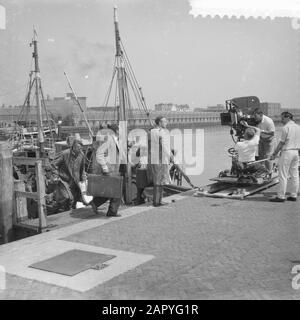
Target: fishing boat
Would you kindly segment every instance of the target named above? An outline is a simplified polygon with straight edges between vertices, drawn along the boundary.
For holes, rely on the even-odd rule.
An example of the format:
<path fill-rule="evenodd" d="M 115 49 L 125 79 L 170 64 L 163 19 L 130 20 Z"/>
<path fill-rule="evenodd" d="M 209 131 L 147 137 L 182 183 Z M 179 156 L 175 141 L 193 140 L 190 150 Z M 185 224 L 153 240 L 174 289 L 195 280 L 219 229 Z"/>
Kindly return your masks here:
<path fill-rule="evenodd" d="M 27 155 L 29 151 L 31 157 L 52 157 L 54 154 L 54 144 L 57 131 L 57 127 L 54 120 L 50 115 L 46 108 L 40 73 L 38 50 L 37 32 L 34 27 L 33 32 L 33 38 L 30 45 L 33 49 L 32 56 L 32 62 L 33 70 L 30 70 L 28 88 L 24 102 L 14 128 L 10 135 L 10 140 L 13 147 L 14 156 Z M 31 113 L 37 113 L 34 120 Z"/>

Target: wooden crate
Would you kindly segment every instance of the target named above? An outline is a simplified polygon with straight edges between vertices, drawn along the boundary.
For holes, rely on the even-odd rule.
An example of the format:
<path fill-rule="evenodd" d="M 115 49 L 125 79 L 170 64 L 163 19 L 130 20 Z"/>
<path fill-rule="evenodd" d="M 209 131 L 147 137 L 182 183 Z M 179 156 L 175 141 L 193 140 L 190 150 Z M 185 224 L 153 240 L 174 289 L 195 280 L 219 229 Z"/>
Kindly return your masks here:
<path fill-rule="evenodd" d="M 123 178 L 120 176 L 107 176 L 91 174 L 88 177 L 87 195 L 93 196 L 95 197 L 114 198 L 118 198 L 118 199 L 122 198 L 122 190 Z"/>

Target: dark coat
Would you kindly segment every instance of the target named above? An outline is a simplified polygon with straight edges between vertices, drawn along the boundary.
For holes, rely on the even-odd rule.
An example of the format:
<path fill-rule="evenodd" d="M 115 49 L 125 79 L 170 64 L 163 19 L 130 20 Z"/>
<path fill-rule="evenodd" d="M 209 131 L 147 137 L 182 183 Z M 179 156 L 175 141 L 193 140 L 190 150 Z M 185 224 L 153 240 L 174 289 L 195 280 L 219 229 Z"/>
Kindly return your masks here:
<path fill-rule="evenodd" d="M 82 152 L 77 156 L 73 153 L 72 149 L 67 149 L 58 154 L 56 158 L 52 161 L 51 165 L 55 173 L 65 182 L 69 184 L 75 183 L 77 185 L 84 180 L 83 176 L 85 164 L 85 160 L 84 155 Z"/>

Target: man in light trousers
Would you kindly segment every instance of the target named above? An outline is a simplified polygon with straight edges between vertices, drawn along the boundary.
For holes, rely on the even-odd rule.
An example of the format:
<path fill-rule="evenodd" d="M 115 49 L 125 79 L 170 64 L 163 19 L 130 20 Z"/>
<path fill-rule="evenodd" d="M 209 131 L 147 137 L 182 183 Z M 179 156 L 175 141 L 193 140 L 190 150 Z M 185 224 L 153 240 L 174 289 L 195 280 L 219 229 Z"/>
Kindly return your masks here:
<path fill-rule="evenodd" d="M 273 120 L 269 117 L 263 114 L 262 110 L 260 108 L 256 108 L 254 111 L 254 117 L 257 122 L 257 126 L 260 130 L 260 137 L 258 150 L 258 154 L 259 160 L 270 158 L 274 150 L 275 138 L 275 126 Z M 270 173 L 272 169 L 272 162 L 266 159 L 265 164 L 266 168 Z"/>
<path fill-rule="evenodd" d="M 270 159 L 273 161 L 280 150 L 281 152 L 278 162 L 279 178 L 279 183 L 277 196 L 269 201 L 274 202 L 284 202 L 285 200 L 285 195 L 287 187 L 287 181 L 290 175 L 291 189 L 290 196 L 286 200 L 291 201 L 296 201 L 299 188 L 299 172 L 298 168 L 299 164 L 300 136 L 300 126 L 296 124 L 293 120 L 293 115 L 288 112 L 283 112 L 281 115 L 281 120 L 284 126 L 283 127 L 281 136 L 280 141 L 276 149 Z"/>

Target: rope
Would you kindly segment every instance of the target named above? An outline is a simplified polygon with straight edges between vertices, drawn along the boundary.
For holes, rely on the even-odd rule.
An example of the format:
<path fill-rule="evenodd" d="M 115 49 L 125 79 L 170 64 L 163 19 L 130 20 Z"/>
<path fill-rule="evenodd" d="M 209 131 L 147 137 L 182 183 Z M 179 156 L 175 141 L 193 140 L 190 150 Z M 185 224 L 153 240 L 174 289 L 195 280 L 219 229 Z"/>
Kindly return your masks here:
<path fill-rule="evenodd" d="M 103 104 L 103 106 L 107 106 L 109 97 L 110 95 L 113 83 L 113 82 L 117 68 L 116 70 L 116 59 L 115 57 L 114 63 L 113 72 L 109 87 L 109 88 L 106 94 Z"/>
<path fill-rule="evenodd" d="M 134 92 L 138 92 L 137 93 L 137 96 L 136 93 L 135 93 L 137 102 L 139 103 L 140 102 L 145 113 L 150 123 L 151 126 L 152 124 L 152 122 L 150 118 L 150 114 L 148 109 L 146 105 L 146 103 L 141 91 L 141 88 L 136 78 L 131 65 L 124 46 L 121 40 L 121 44 L 122 50 L 124 53 L 125 57 L 124 62 L 125 60 L 125 67 L 127 67 L 129 76 L 129 80 L 131 81 L 131 77 L 133 79 L 132 88 Z M 138 95 L 138 99 L 137 97 Z"/>
<path fill-rule="evenodd" d="M 50 121 L 48 112 L 46 107 L 45 102 L 44 96 L 41 84 L 41 79 L 39 83 L 39 88 L 41 93 L 42 99 L 42 104 L 44 108 L 46 115 L 47 120 L 50 131 L 51 141 L 52 148 L 54 148 L 54 139 L 52 130 L 52 126 Z"/>
<path fill-rule="evenodd" d="M 129 79 L 132 78 L 133 79 L 132 84 L 132 88 L 136 93 L 136 99 L 138 103 L 140 103 L 145 113 L 147 113 L 147 110 L 144 104 L 143 103 L 143 98 L 139 89 L 140 87 L 138 83 L 132 68 L 129 60 L 126 54 L 126 52 L 124 48 L 125 57 L 124 61 L 126 66 L 128 70 Z M 122 46 L 123 48 L 123 45 Z"/>

